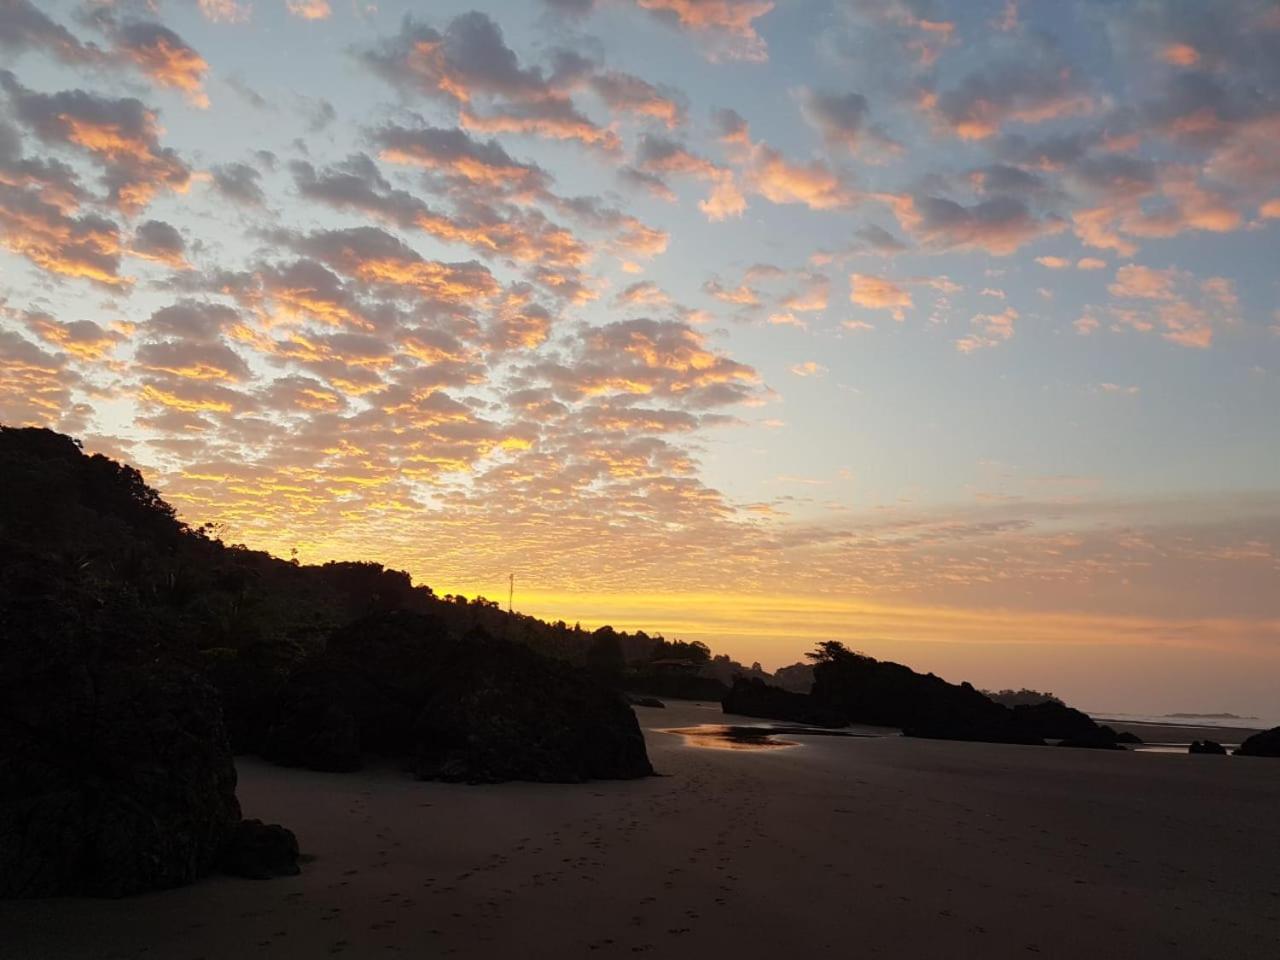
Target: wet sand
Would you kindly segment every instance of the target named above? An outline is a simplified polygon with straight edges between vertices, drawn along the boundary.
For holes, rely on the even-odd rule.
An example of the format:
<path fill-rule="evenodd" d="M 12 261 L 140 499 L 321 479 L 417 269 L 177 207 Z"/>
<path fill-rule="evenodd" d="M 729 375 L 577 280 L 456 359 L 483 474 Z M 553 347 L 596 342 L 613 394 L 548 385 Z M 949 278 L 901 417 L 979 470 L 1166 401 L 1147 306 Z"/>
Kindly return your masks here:
<path fill-rule="evenodd" d="M 313 858 L 300 877 L 258 882 L 217 877 L 188 888 L 118 901 L 66 900 L 0 903 L 0 957 L 15 958 L 163 958 L 167 960 L 320 957 L 733 957 L 822 956 L 990 958 L 1268 958 L 1280 957 L 1280 762 L 1248 758 L 1194 757 L 925 741 L 891 737 L 785 737 L 799 746 L 761 750 L 700 749 L 658 729 L 724 722 L 718 707 L 671 704 L 666 710 L 637 707 L 660 778 L 573 786 L 520 784 L 478 787 L 414 782 L 391 770 L 339 775 L 278 769 L 251 759 L 241 763 L 241 799 L 247 815 L 286 823 Z"/>

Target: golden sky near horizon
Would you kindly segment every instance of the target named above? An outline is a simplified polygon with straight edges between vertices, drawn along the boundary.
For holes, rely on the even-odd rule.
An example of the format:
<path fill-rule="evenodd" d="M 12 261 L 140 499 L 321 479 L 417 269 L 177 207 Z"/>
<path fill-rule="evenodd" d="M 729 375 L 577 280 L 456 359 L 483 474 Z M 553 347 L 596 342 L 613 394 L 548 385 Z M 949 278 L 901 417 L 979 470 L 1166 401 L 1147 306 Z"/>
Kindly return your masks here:
<path fill-rule="evenodd" d="M 569 0 L 336 3 L 319 0 L 4 0 L 0 19 L 0 422 L 52 426 L 138 466 L 191 523 L 218 522 L 226 538 L 307 562 L 365 558 L 408 570 L 437 590 L 504 600 L 509 573 L 525 612 L 706 640 L 718 651 L 776 668 L 827 638 L 983 685 L 1044 685 L 1091 707 L 1268 711 L 1280 698 L 1280 21 L 1273 2 L 929 0 Z"/>

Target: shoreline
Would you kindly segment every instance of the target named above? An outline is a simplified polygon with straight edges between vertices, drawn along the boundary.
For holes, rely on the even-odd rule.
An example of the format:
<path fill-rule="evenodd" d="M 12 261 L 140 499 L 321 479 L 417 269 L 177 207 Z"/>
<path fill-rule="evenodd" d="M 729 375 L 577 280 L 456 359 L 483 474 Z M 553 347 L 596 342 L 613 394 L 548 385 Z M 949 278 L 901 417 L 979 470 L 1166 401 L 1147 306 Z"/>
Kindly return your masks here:
<path fill-rule="evenodd" d="M 1026 957 L 1272 958 L 1280 954 L 1280 886 L 1264 850 L 1280 848 L 1280 763 L 1130 757 L 1127 753 L 882 737 L 798 737 L 800 745 L 765 752 L 690 748 L 658 728 L 744 722 L 713 707 L 682 704 L 637 711 L 658 777 L 571 785 L 516 783 L 481 786 L 416 781 L 390 768 L 332 775 L 239 760 L 244 815 L 283 823 L 296 831 L 307 860 L 300 876 L 258 882 L 216 876 L 194 886 L 119 900 L 41 900 L 0 902 L 7 959 L 116 960 L 144 955 L 174 960 L 316 957 L 634 956 L 772 958 L 783 952 L 830 956 L 856 943 L 866 957 Z"/>

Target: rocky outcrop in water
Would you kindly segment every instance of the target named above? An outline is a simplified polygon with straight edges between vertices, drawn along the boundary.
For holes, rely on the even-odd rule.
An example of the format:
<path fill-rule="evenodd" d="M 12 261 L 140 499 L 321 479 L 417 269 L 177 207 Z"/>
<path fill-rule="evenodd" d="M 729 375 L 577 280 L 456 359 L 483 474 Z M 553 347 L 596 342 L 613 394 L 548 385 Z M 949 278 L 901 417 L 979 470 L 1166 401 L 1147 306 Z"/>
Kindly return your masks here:
<path fill-rule="evenodd" d="M 1227 750 L 1223 745 L 1215 741 L 1207 740 L 1193 740 L 1189 746 L 1188 751 L 1189 754 L 1209 755 L 1227 755 Z"/>
<path fill-rule="evenodd" d="M 739 677 L 735 679 L 732 687 L 720 702 L 725 713 L 753 717 L 780 720 L 826 727 L 841 727 L 848 724 L 847 718 L 806 694 L 795 693 L 767 684 L 760 679 Z"/>
<path fill-rule="evenodd" d="M 1247 738 L 1236 751 L 1236 755 L 1263 757 L 1280 757 L 1280 726 L 1254 734 Z"/>

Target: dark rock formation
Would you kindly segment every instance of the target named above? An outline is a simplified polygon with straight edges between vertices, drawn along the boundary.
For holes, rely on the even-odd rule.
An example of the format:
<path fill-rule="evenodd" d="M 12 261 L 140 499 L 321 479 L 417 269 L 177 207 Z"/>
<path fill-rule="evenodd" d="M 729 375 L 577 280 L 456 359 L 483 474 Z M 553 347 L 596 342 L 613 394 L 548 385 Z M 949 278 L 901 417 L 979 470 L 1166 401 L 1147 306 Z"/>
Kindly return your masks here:
<path fill-rule="evenodd" d="M 264 735 L 262 754 L 273 761 L 329 770 L 353 769 L 363 752 L 406 760 L 420 778 L 482 782 L 517 780 L 572 782 L 595 778 L 632 778 L 652 774 L 639 726 L 625 698 L 569 664 L 545 657 L 525 646 L 476 632 L 460 640 L 449 635 L 434 618 L 400 611 L 367 617 L 337 632 L 322 653 L 295 672 L 282 689 L 277 710 Z"/>
<path fill-rule="evenodd" d="M 670 699 L 719 702 L 729 688 L 715 678 L 679 671 L 659 671 L 649 667 L 630 671 L 623 679 L 624 689 L 631 693 Z"/>
<path fill-rule="evenodd" d="M 723 711 L 730 714 L 787 721 L 826 727 L 841 727 L 848 724 L 848 719 L 829 708 L 809 695 L 790 692 L 768 684 L 757 678 L 746 678 L 738 677 L 721 702 Z"/>
<path fill-rule="evenodd" d="M 1145 742 L 1136 735 L 1128 731 L 1121 731 L 1116 733 L 1116 742 L 1121 744 L 1130 745 L 1140 745 Z"/>
<path fill-rule="evenodd" d="M 190 666 L 147 637 L 160 629 L 140 609 L 105 598 L 100 606 L 70 592 L 47 589 L 48 577 L 0 583 L 0 710 L 0 897 L 87 895 L 114 897 L 189 883 L 212 870 L 241 814 L 235 795 L 236 778 L 216 691 Z M 33 558 L 24 573 L 40 569 Z"/>
<path fill-rule="evenodd" d="M 1190 743 L 1188 750 L 1188 754 L 1217 755 L 1226 755 L 1227 751 L 1220 743 L 1207 739 L 1205 740 L 1195 740 Z"/>
<path fill-rule="evenodd" d="M 254 879 L 268 879 L 278 876 L 297 875 L 300 871 L 298 864 L 299 850 L 295 834 L 278 824 L 265 824 L 259 820 L 241 820 L 233 831 L 224 849 L 219 865 L 224 873 Z"/>
<path fill-rule="evenodd" d="M 849 651 L 839 644 L 824 644 L 815 659 L 812 699 L 833 714 L 845 717 L 851 722 L 897 727 L 910 737 L 1032 744 L 1043 744 L 1042 737 L 1019 726 L 1012 711 L 991 701 L 966 682 L 955 686 L 931 674 L 921 675 L 900 664 L 880 661 Z"/>
<path fill-rule="evenodd" d="M 1015 723 L 1030 735 L 1048 739 L 1066 739 L 1090 735 L 1097 729 L 1097 725 L 1087 714 L 1066 706 L 1058 701 L 1044 701 L 1033 705 L 1016 705 L 1011 708 Z"/>
<path fill-rule="evenodd" d="M 665 708 L 665 703 L 657 698 L 649 696 L 638 696 L 632 695 L 627 698 L 633 706 L 642 706 L 652 708 Z"/>
<path fill-rule="evenodd" d="M 1254 734 L 1247 738 L 1236 751 L 1236 755 L 1266 757 L 1280 757 L 1280 726 L 1269 730 Z"/>
<path fill-rule="evenodd" d="M 775 671 L 773 684 L 791 692 L 808 694 L 812 691 L 813 681 L 813 666 L 805 663 L 796 663 L 791 665 L 782 667 Z"/>
<path fill-rule="evenodd" d="M 1092 730 L 1079 733 L 1067 738 L 1062 739 L 1058 746 L 1095 749 L 1124 750 L 1124 746 L 1118 741 L 1118 735 L 1111 727 L 1104 725 L 1098 725 Z"/>

